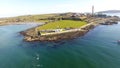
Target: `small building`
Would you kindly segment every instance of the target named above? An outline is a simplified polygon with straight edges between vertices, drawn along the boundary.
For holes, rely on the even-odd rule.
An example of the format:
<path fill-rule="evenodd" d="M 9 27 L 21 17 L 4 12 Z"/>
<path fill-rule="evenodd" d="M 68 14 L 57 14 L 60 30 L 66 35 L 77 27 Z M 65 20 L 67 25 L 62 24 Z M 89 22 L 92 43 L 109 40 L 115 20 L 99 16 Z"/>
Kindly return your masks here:
<path fill-rule="evenodd" d="M 55 32 L 59 32 L 63 31 L 63 29 L 56 29 Z"/>
<path fill-rule="evenodd" d="M 39 32 L 44 33 L 52 33 L 64 31 L 64 29 L 49 29 L 47 30 L 42 30 Z"/>

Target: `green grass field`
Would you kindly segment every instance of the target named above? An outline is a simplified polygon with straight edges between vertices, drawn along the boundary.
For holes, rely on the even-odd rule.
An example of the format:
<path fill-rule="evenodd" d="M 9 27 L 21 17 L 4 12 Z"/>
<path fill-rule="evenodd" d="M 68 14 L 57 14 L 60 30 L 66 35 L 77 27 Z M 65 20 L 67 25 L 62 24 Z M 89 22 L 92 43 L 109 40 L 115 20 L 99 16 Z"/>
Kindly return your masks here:
<path fill-rule="evenodd" d="M 58 21 L 51 23 L 46 24 L 37 28 L 39 30 L 53 29 L 61 28 L 65 29 L 63 28 L 78 28 L 88 23 L 81 21 L 65 20 L 60 20 L 62 21 Z"/>

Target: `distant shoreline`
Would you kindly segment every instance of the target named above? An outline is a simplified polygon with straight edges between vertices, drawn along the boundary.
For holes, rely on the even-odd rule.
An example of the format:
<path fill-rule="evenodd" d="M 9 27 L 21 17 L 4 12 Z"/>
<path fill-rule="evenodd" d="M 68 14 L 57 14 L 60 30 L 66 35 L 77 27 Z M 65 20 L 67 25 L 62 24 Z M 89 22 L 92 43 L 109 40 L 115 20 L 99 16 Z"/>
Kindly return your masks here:
<path fill-rule="evenodd" d="M 105 11 L 101 11 L 97 13 L 120 13 L 120 10 L 109 10 Z"/>
<path fill-rule="evenodd" d="M 14 22 L 12 23 L 0 23 L 0 26 L 13 25 L 35 25 L 33 24 L 43 25 L 45 23 L 41 22 L 37 23 L 39 22 Z"/>

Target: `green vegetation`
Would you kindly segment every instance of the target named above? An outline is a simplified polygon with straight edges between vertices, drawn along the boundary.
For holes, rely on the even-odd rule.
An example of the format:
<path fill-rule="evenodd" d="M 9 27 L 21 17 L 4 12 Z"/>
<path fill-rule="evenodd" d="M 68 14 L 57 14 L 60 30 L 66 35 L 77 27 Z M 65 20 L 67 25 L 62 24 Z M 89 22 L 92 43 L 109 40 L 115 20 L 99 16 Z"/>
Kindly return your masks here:
<path fill-rule="evenodd" d="M 37 28 L 39 30 L 53 29 L 62 28 L 78 28 L 86 24 L 87 24 L 87 23 L 83 21 L 79 21 L 69 20 L 60 20 L 62 21 L 58 21 L 51 23 L 46 24 Z"/>
<path fill-rule="evenodd" d="M 27 15 L 14 17 L 2 18 L 0 18 L 0 21 L 5 21 L 5 23 L 10 22 L 49 22 L 51 21 L 62 20 L 60 19 L 65 20 L 80 20 L 80 17 L 79 16 L 71 17 L 74 16 L 75 13 L 53 13 L 51 14 L 46 14 L 32 15 Z"/>
<path fill-rule="evenodd" d="M 0 21 L 4 21 L 4 23 L 8 23 L 19 22 L 39 22 L 37 23 L 41 22 L 39 23 L 45 22 L 49 23 L 53 21 L 64 20 L 79 20 L 77 21 L 82 20 L 80 16 L 75 16 L 75 13 L 69 13 L 71 12 L 67 13 L 58 13 L 46 14 L 32 15 L 27 15 L 14 17 L 2 18 L 0 18 Z M 79 14 L 78 13 L 78 15 L 79 15 Z"/>
<path fill-rule="evenodd" d="M 54 18 L 60 14 L 42 14 L 40 15 L 30 15 L 20 16 L 14 17 L 4 18 L 0 18 L 0 21 L 5 21 L 5 23 L 8 22 L 49 22 L 49 18 Z"/>
<path fill-rule="evenodd" d="M 27 21 L 40 22 L 48 22 L 49 21 L 48 18 L 56 16 L 58 14 L 43 14 L 39 15 L 32 15 L 22 16 L 16 17 L 21 21 Z"/>

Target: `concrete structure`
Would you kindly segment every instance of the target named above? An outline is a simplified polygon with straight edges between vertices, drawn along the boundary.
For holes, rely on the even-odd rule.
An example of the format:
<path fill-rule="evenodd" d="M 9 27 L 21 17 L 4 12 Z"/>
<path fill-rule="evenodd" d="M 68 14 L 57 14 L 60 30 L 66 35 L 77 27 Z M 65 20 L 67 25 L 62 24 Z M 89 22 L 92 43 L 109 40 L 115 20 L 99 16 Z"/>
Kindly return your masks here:
<path fill-rule="evenodd" d="M 92 16 L 94 16 L 94 6 L 92 6 Z"/>

